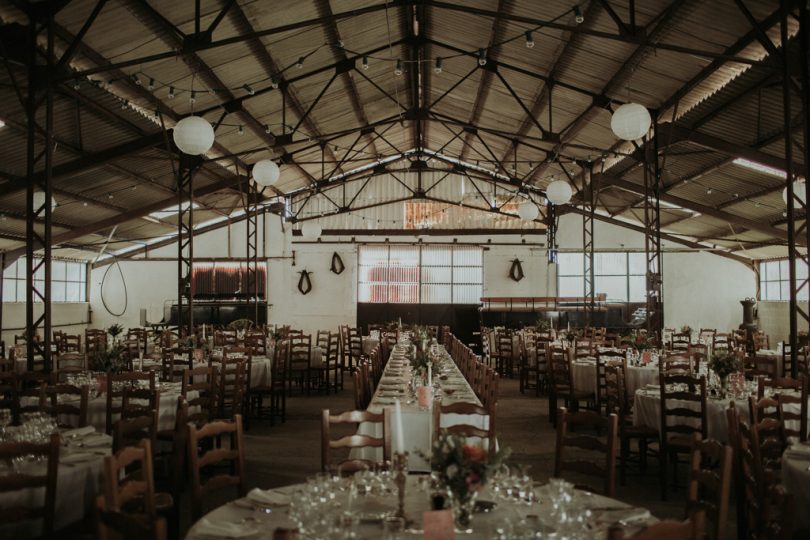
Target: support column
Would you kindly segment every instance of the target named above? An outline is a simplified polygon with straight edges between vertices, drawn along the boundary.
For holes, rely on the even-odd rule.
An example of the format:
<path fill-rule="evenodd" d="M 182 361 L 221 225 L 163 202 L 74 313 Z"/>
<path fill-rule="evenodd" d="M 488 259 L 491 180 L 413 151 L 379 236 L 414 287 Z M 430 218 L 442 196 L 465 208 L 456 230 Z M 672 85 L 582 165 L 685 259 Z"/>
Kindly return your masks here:
<path fill-rule="evenodd" d="M 194 208 L 193 187 L 193 173 L 200 161 L 198 157 L 181 154 L 177 171 L 178 213 L 178 335 L 192 336 L 194 332 L 193 311 L 194 288 L 193 273 L 193 213 Z"/>
<path fill-rule="evenodd" d="M 654 121 L 653 128 L 653 145 L 645 141 L 644 183 L 645 191 L 644 219 L 645 237 L 646 272 L 646 327 L 649 334 L 660 338 L 664 323 L 663 306 L 663 280 L 660 221 L 660 205 L 661 175 L 658 152 L 658 124 Z"/>
<path fill-rule="evenodd" d="M 556 235 L 558 223 L 558 218 L 556 214 L 556 207 L 552 203 L 548 202 L 546 211 L 547 239 L 548 264 L 556 264 L 558 260 L 557 254 L 558 254 L 557 248 Z"/>
<path fill-rule="evenodd" d="M 800 149 L 806 173 L 810 150 L 807 145 L 810 134 L 810 109 L 808 105 L 810 86 L 808 60 L 808 48 L 810 44 L 810 22 L 805 2 L 800 3 L 798 14 L 800 26 L 797 39 L 798 47 L 792 47 L 788 39 L 787 28 L 791 13 L 791 2 L 782 0 L 780 4 L 781 12 L 781 58 L 783 97 L 783 122 L 784 126 L 787 202 L 787 220 L 790 292 L 789 305 L 791 376 L 795 378 L 798 374 L 798 329 L 810 330 L 810 314 L 799 306 L 799 301 L 807 299 L 810 288 L 807 270 L 810 260 L 804 246 L 810 246 L 810 230 L 804 216 L 809 215 L 807 201 L 799 198 L 793 189 L 797 176 L 794 160 L 794 148 Z M 792 127 L 793 105 L 797 100 L 800 104 L 800 113 L 803 125 L 801 132 L 795 133 Z M 804 278 L 797 277 L 797 265 L 804 265 Z"/>
<path fill-rule="evenodd" d="M 248 179 L 247 184 L 244 210 L 246 214 L 246 277 L 245 290 L 247 299 L 254 324 L 258 325 L 259 321 L 258 312 L 259 301 L 258 280 L 258 214 L 257 210 L 259 194 L 256 190 L 256 186 Z M 250 306 L 251 301 L 254 304 Z"/>
<path fill-rule="evenodd" d="M 37 9 L 32 5 L 29 10 L 29 33 L 27 47 L 28 84 L 24 91 L 27 128 L 27 165 L 26 174 L 28 181 L 26 196 L 26 323 L 27 357 L 28 371 L 34 370 L 34 358 L 42 358 L 44 370 L 49 373 L 52 369 L 51 353 L 51 240 L 52 208 L 53 109 L 52 80 L 54 69 L 54 40 L 52 24 L 53 15 L 49 9 Z M 36 141 L 37 113 L 44 102 L 45 110 L 44 148 L 38 153 Z M 36 40 L 44 30 L 47 42 L 44 62 Z M 35 168 L 40 159 L 44 159 L 44 170 L 37 174 Z M 41 204 L 35 204 L 36 192 L 44 193 Z M 39 314 L 35 313 L 36 304 L 43 308 Z M 35 253 L 41 250 L 41 257 L 35 261 Z"/>
<path fill-rule="evenodd" d="M 584 175 L 583 186 L 583 266 L 586 326 L 593 326 L 593 316 L 595 309 L 595 296 L 594 247 L 594 217 L 596 205 L 596 191 L 593 185 L 592 168 L 589 164 L 583 171 Z"/>

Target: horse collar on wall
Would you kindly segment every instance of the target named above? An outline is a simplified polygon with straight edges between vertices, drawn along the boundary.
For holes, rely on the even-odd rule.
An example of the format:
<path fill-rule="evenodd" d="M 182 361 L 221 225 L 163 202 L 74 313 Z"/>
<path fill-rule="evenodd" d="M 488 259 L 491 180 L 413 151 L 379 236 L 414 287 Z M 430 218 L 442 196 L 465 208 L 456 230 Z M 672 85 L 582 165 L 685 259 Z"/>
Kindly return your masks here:
<path fill-rule="evenodd" d="M 512 264 L 509 273 L 509 277 L 516 282 L 520 281 L 525 277 L 524 272 L 521 265 L 521 261 L 517 258 L 512 261 Z"/>
<path fill-rule="evenodd" d="M 297 287 L 300 293 L 304 295 L 308 294 L 312 289 L 312 285 L 310 277 L 310 272 L 303 270 L 299 272 L 301 275 Z"/>
<path fill-rule="evenodd" d="M 341 258 L 337 252 L 334 252 L 332 258 L 330 270 L 337 275 L 341 274 L 345 270 L 345 266 Z"/>

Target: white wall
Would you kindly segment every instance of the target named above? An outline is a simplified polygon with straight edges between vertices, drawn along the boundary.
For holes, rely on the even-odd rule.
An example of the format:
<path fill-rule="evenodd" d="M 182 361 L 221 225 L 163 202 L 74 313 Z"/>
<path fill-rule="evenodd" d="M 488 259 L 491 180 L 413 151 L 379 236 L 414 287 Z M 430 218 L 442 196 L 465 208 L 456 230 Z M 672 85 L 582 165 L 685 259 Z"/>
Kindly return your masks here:
<path fill-rule="evenodd" d="M 53 330 L 60 330 L 70 334 L 83 333 L 87 325 L 89 303 L 51 303 L 51 322 Z M 15 302 L 3 302 L 3 320 L 2 339 L 8 346 L 14 344 L 14 336 L 24 334 L 26 323 L 26 304 Z M 35 317 L 41 315 L 42 304 L 35 304 Z"/>

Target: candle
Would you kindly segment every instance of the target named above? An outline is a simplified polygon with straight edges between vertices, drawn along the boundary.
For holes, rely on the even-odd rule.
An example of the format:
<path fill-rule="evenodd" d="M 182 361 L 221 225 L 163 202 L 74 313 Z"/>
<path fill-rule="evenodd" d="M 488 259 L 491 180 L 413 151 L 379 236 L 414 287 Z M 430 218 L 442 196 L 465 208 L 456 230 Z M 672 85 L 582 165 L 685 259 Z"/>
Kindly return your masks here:
<path fill-rule="evenodd" d="M 429 363 L 428 366 L 428 386 L 431 387 L 432 387 L 432 364 Z"/>
<path fill-rule="evenodd" d="M 203 324 L 202 331 L 202 340 L 205 341 L 206 341 L 206 326 L 207 325 Z"/>
<path fill-rule="evenodd" d="M 400 454 L 404 454 L 404 438 L 401 407 L 399 399 L 395 400 L 394 417 L 394 438 L 396 446 L 396 452 Z"/>

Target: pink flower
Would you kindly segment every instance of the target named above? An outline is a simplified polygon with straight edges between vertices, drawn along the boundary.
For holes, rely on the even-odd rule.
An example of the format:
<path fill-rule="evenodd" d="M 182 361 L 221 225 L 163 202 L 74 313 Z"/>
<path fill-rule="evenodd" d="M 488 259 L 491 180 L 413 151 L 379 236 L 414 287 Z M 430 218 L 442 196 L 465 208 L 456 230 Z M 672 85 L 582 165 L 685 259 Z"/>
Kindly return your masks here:
<path fill-rule="evenodd" d="M 479 446 L 473 445 L 465 445 L 463 448 L 463 453 L 465 457 L 470 461 L 474 463 L 478 463 L 485 462 L 487 458 L 487 453 L 484 449 Z"/>

